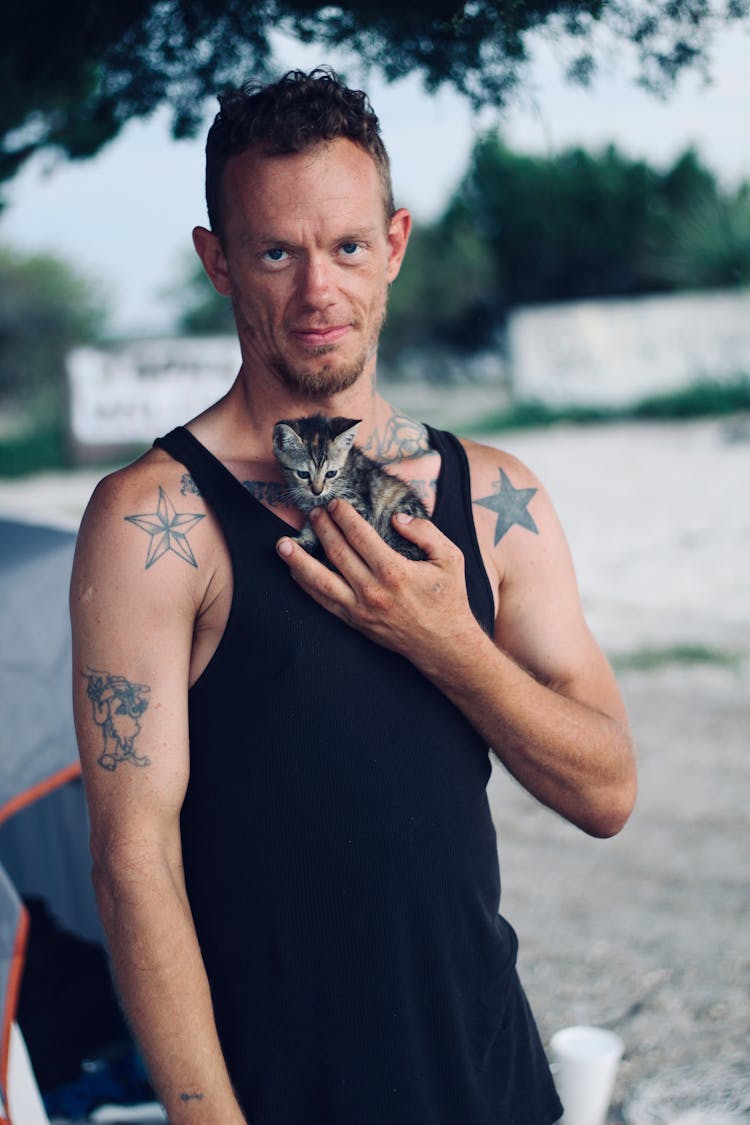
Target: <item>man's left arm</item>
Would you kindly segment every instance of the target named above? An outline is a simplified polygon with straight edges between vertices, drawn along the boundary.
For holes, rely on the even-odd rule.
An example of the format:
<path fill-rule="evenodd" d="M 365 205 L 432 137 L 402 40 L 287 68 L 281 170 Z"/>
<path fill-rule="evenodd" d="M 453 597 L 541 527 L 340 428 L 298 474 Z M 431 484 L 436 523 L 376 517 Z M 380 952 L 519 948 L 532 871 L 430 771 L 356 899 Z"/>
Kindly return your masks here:
<path fill-rule="evenodd" d="M 346 504 L 338 501 L 316 515 L 316 531 L 337 573 L 332 572 L 285 538 L 278 547 L 299 584 L 318 602 L 375 641 L 405 656 L 461 710 L 512 774 L 535 797 L 590 834 L 607 837 L 621 830 L 636 799 L 635 758 L 624 707 L 607 661 L 586 626 L 580 606 L 573 567 L 565 539 L 548 498 L 535 483 L 535 533 L 513 526 L 502 546 L 491 544 L 488 569 L 498 562 L 498 602 L 495 637 L 489 637 L 474 618 L 466 592 L 463 555 L 429 520 L 407 520 L 395 524 L 404 535 L 426 551 L 427 562 L 409 562 L 386 546 L 374 530 Z M 481 540 L 488 523 L 476 518 Z M 481 465 L 477 493 L 482 494 Z"/>

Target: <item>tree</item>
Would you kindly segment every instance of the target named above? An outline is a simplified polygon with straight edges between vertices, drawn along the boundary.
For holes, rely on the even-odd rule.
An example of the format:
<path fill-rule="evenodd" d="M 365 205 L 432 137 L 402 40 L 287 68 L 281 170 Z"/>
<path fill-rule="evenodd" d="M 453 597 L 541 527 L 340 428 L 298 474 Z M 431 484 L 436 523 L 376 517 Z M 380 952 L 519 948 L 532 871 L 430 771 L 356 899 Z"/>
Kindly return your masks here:
<path fill-rule="evenodd" d="M 63 398 L 65 355 L 74 345 L 95 339 L 102 326 L 104 317 L 103 306 L 92 283 L 82 278 L 67 263 L 48 255 L 25 257 L 3 248 L 0 252 L 0 406 L 20 406 L 46 421 L 59 414 Z"/>
<path fill-rule="evenodd" d="M 469 167 L 450 209 L 487 244 L 494 266 L 493 290 L 496 316 L 501 319 L 508 308 L 521 304 L 609 295 L 628 295 L 690 285 L 688 266 L 679 271 L 676 260 L 692 245 L 694 261 L 702 231 L 705 267 L 703 284 L 735 284 L 747 275 L 741 245 L 747 226 L 747 196 L 741 192 L 735 201 L 723 197 L 713 175 L 701 165 L 694 151 L 686 152 L 665 172 L 626 157 L 611 145 L 599 154 L 573 149 L 552 157 L 521 155 L 509 151 L 495 133 L 488 134 L 476 143 Z M 705 244 L 710 230 L 711 252 Z"/>
<path fill-rule="evenodd" d="M 446 83 L 465 94 L 474 105 L 502 105 L 514 92 L 527 61 L 529 36 L 540 28 L 567 39 L 571 46 L 570 78 L 587 83 L 597 68 L 591 33 L 600 28 L 633 45 L 640 60 L 641 80 L 649 86 L 667 87 L 685 67 L 705 64 L 714 31 L 721 21 L 746 19 L 750 0 L 478 0 L 345 0 L 337 6 L 310 0 L 110 0 L 11 0 L 11 11 L 5 11 L 0 56 L 0 181 L 9 179 L 36 151 L 53 148 L 72 158 L 92 157 L 130 118 L 148 116 L 163 102 L 172 106 L 174 137 L 193 135 L 201 125 L 206 97 L 249 76 L 266 80 L 275 68 L 268 34 L 280 28 L 303 41 L 348 50 L 365 66 L 376 66 L 389 81 L 417 71 L 430 91 Z"/>

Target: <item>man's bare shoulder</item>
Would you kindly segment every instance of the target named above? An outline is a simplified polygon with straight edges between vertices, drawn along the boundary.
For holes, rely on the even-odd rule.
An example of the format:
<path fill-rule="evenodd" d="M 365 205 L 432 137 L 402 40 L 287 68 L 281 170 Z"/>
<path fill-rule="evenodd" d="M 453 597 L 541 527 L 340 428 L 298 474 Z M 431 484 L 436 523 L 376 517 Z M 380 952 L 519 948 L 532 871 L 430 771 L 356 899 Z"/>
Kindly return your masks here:
<path fill-rule="evenodd" d="M 470 467 L 472 504 L 477 531 L 481 544 L 496 553 L 506 555 L 509 549 L 526 554 L 538 548 L 551 530 L 555 536 L 559 534 L 559 525 L 548 494 L 536 474 L 524 463 L 511 453 L 489 445 L 462 438 L 461 442 L 466 452 Z"/>
<path fill-rule="evenodd" d="M 500 470 L 527 486 L 541 488 L 541 483 L 533 470 L 513 454 L 502 448 L 475 441 L 461 436 L 459 439 L 466 453 L 471 470 L 472 484 L 481 490 L 496 481 Z"/>
<path fill-rule="evenodd" d="M 145 503 L 154 490 L 160 487 L 170 490 L 178 495 L 185 486 L 183 479 L 188 477 L 186 470 L 162 449 L 151 449 L 133 462 L 104 476 L 97 484 L 87 507 L 84 519 L 103 518 L 120 505 L 130 506 Z"/>
<path fill-rule="evenodd" d="M 100 571 L 105 568 L 113 576 L 147 572 L 170 582 L 177 577 L 188 578 L 198 572 L 211 559 L 214 537 L 209 530 L 213 519 L 186 469 L 163 451 L 155 448 L 131 464 L 104 477 L 94 490 L 81 523 L 77 556 L 81 559 L 87 558 Z"/>

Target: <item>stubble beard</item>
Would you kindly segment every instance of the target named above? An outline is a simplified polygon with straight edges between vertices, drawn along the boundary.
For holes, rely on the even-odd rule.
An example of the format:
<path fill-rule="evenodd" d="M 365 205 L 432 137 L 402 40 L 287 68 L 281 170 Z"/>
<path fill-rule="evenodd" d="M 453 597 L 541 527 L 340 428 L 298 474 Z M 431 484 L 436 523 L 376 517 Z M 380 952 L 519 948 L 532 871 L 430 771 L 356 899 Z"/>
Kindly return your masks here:
<path fill-rule="evenodd" d="M 289 389 L 297 394 L 314 401 L 324 399 L 347 390 L 359 380 L 374 348 L 370 347 L 364 349 L 355 360 L 346 365 L 338 365 L 334 362 L 313 366 L 292 365 L 280 358 L 275 359 L 272 365 L 274 371 Z M 335 345 L 324 345 L 312 350 L 311 359 L 320 359 L 335 352 Z"/>
<path fill-rule="evenodd" d="M 353 386 L 361 377 L 369 360 L 376 352 L 381 331 L 386 319 L 387 298 L 384 298 L 381 310 L 368 340 L 357 357 L 347 364 L 337 365 L 334 360 L 319 366 L 294 364 L 278 354 L 271 358 L 269 365 L 286 387 L 296 394 L 312 401 L 323 401 L 333 395 L 339 394 Z M 336 344 L 319 346 L 310 351 L 311 360 L 320 359 L 336 352 Z M 238 320 L 238 310 L 235 306 L 235 316 Z M 245 320 L 246 329 L 250 329 L 249 323 Z"/>

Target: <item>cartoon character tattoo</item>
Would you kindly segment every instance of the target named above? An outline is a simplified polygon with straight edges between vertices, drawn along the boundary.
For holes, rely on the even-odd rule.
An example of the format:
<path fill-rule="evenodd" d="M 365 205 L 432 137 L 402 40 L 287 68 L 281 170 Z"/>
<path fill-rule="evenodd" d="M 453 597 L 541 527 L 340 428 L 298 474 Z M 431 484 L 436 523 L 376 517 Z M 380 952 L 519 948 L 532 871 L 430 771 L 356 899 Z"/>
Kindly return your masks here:
<path fill-rule="evenodd" d="M 113 772 L 119 763 L 128 761 L 137 766 L 150 766 L 150 758 L 136 755 L 134 743 L 141 729 L 140 719 L 150 703 L 145 697 L 150 691 L 150 687 L 143 684 L 132 683 L 122 676 L 90 669 L 82 674 L 88 679 L 87 694 L 92 703 L 94 721 L 101 728 L 103 737 L 103 750 L 98 760 L 100 767 Z"/>

